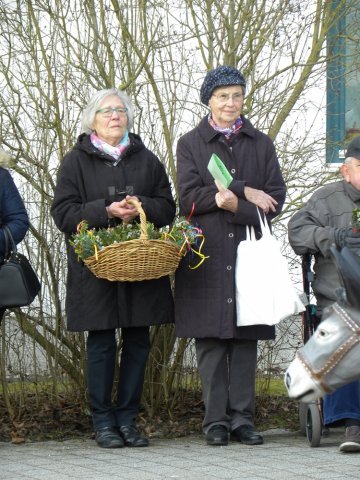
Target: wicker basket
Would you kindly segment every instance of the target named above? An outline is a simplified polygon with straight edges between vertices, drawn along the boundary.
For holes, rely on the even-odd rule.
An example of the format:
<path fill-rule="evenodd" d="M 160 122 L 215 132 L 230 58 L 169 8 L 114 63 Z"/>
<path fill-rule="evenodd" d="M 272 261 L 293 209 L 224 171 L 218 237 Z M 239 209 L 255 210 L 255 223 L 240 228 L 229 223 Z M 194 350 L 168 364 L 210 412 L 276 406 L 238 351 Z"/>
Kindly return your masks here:
<path fill-rule="evenodd" d="M 179 253 L 180 247 L 173 242 L 162 240 L 149 240 L 147 233 L 146 216 L 140 202 L 132 199 L 128 201 L 135 206 L 140 216 L 140 227 L 141 233 L 139 239 L 131 240 L 107 246 L 98 252 L 96 260 L 95 254 L 83 261 L 96 277 L 106 279 L 110 281 L 138 281 L 156 279 L 175 272 L 179 264 L 181 257 Z"/>

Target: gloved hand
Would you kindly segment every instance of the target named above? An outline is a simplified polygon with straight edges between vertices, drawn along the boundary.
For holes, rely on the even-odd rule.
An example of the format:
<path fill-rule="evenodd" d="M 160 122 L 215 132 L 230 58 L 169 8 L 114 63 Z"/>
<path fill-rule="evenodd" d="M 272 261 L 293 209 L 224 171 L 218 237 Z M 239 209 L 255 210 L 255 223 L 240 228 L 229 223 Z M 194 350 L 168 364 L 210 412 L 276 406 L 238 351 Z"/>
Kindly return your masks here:
<path fill-rule="evenodd" d="M 347 247 L 353 250 L 360 250 L 360 232 L 353 232 L 351 226 L 349 227 L 345 227 L 336 229 L 335 234 L 335 242 L 338 247 L 342 248 L 346 246 Z"/>

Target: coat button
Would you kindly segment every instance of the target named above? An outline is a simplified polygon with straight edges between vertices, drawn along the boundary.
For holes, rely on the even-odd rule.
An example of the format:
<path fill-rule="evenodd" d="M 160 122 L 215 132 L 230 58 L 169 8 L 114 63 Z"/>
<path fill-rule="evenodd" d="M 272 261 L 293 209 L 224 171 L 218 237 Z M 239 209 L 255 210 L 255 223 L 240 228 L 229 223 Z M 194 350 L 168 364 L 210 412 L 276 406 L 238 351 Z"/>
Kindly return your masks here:
<path fill-rule="evenodd" d="M 228 237 L 229 235 L 229 238 L 233 238 L 234 236 L 234 234 L 233 233 L 229 233 Z"/>
<path fill-rule="evenodd" d="M 233 299 L 232 301 L 232 298 L 228 298 L 227 301 L 229 304 L 232 303 Z"/>
<path fill-rule="evenodd" d="M 234 174 L 235 174 L 236 170 L 235 169 L 231 169 L 231 173 Z"/>
<path fill-rule="evenodd" d="M 232 268 L 231 264 L 230 266 L 229 264 L 227 267 L 227 270 L 231 270 Z"/>

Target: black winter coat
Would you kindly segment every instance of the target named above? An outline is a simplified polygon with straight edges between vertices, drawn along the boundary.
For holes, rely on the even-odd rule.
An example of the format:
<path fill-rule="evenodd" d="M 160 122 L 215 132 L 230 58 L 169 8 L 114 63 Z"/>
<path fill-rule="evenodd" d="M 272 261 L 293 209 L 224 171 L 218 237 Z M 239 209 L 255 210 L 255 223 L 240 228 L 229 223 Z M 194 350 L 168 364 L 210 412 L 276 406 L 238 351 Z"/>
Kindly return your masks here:
<path fill-rule="evenodd" d="M 73 331 L 102 330 L 123 327 L 131 327 L 146 326 L 173 322 L 173 299 L 168 276 L 153 280 L 137 282 L 112 282 L 95 277 L 82 261 L 79 261 L 68 241 L 80 221 L 86 220 L 91 228 L 107 227 L 109 223 L 107 216 L 106 206 L 123 198 L 126 193 L 137 196 L 140 200 L 148 221 L 153 222 L 157 228 L 171 223 L 175 214 L 175 203 L 172 196 L 170 184 L 163 165 L 157 157 L 145 147 L 140 138 L 134 134 L 130 134 L 131 144 L 123 154 L 120 162 L 114 167 L 114 159 L 93 146 L 88 135 L 82 134 L 74 148 L 64 158 L 60 167 L 51 213 L 58 228 L 66 234 L 68 262 L 67 294 L 66 305 L 68 330 Z"/>
<path fill-rule="evenodd" d="M 278 201 L 276 212 L 268 215 L 268 221 L 279 214 L 284 203 L 286 190 L 273 143 L 270 138 L 253 127 L 249 121 L 243 118 L 244 124 L 238 134 L 234 136 L 229 144 L 223 135 L 212 128 L 205 117 L 197 127 L 179 139 L 177 150 L 177 181 L 181 214 L 188 215 L 193 210 L 192 223 L 200 227 L 205 237 L 203 253 L 209 257 L 199 268 L 192 270 L 187 267 L 191 256 L 185 256 L 176 274 L 175 291 L 175 312 L 176 332 L 178 336 L 201 338 L 212 337 L 226 339 L 234 338 L 253 339 L 270 339 L 275 337 L 275 327 L 263 326 L 236 327 L 235 278 L 235 264 L 238 243 L 246 237 L 245 230 L 246 225 L 255 225 L 255 230 L 260 231 L 257 209 L 253 203 L 247 201 L 244 195 L 244 185 L 265 191 Z M 232 175 L 233 180 L 229 187 L 239 198 L 238 211 L 234 214 L 217 207 L 215 200 L 217 189 L 207 166 L 213 152 L 218 155 Z M 261 301 L 261 291 L 258 299 Z"/>

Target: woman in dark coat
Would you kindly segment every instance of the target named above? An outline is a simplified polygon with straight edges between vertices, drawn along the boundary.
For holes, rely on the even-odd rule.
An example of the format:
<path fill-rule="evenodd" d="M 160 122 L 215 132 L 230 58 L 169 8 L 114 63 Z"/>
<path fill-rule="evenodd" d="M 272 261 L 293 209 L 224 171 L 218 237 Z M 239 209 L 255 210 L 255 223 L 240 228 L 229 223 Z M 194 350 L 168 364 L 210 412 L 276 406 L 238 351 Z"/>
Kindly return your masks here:
<path fill-rule="evenodd" d="M 0 217 L 1 227 L 6 226 L 9 228 L 16 244 L 18 244 L 25 236 L 29 227 L 29 219 L 23 201 L 13 180 L 11 175 L 6 167 L 9 165 L 10 157 L 6 152 L 0 150 Z M 6 248 L 5 239 L 3 228 L 0 228 L 0 263 L 3 260 Z M 0 325 L 6 309 L 0 307 Z"/>
<path fill-rule="evenodd" d="M 67 295 L 66 305 L 68 329 L 72 331 L 87 331 L 88 389 L 96 440 L 99 446 L 106 448 L 116 448 L 124 446 L 139 447 L 148 445 L 148 439 L 141 436 L 134 423 L 139 410 L 146 364 L 150 348 L 149 326 L 173 322 L 173 302 L 169 278 L 136 282 L 113 282 L 96 278 L 84 264 L 77 259 L 72 247 L 67 244 L 68 264 Z M 139 199 L 148 220 L 158 228 L 172 223 L 175 213 L 175 206 L 168 177 L 160 160 L 144 146 L 139 136 L 130 132 L 133 121 L 133 110 L 129 97 L 115 88 L 97 92 L 84 111 L 81 134 L 75 146 L 64 158 L 60 167 L 51 213 L 58 228 L 65 233 L 67 241 L 76 230 L 78 223 L 85 219 L 91 229 L 138 221 L 138 214 L 134 206 L 127 201 L 133 198 Z M 116 406 L 112 406 L 112 394 L 116 357 L 116 340 L 115 331 L 121 327 L 122 346 Z"/>
<path fill-rule="evenodd" d="M 273 339 L 275 335 L 274 327 L 264 326 L 237 327 L 235 303 L 235 266 L 237 247 L 240 241 L 245 239 L 245 226 L 252 225 L 260 232 L 257 206 L 263 211 L 269 221 L 280 213 L 285 197 L 285 186 L 273 143 L 269 137 L 259 131 L 241 114 L 245 89 L 245 81 L 240 71 L 227 65 L 208 72 L 201 88 L 200 95 L 202 103 L 210 107 L 210 112 L 196 128 L 186 134 L 179 140 L 177 150 L 177 181 L 181 214 L 191 217 L 193 223 L 202 229 L 205 239 L 203 253 L 209 257 L 198 269 L 189 270 L 186 257 L 176 273 L 175 296 L 175 312 L 176 332 L 179 337 L 195 338 L 198 366 L 201 377 L 206 414 L 202 425 L 208 445 L 227 445 L 229 430 L 237 441 L 253 445 L 263 443 L 263 438 L 254 428 L 255 392 L 255 376 L 257 356 L 257 339 Z M 216 183 L 206 167 L 213 153 L 217 154 L 234 178 L 227 189 Z"/>

